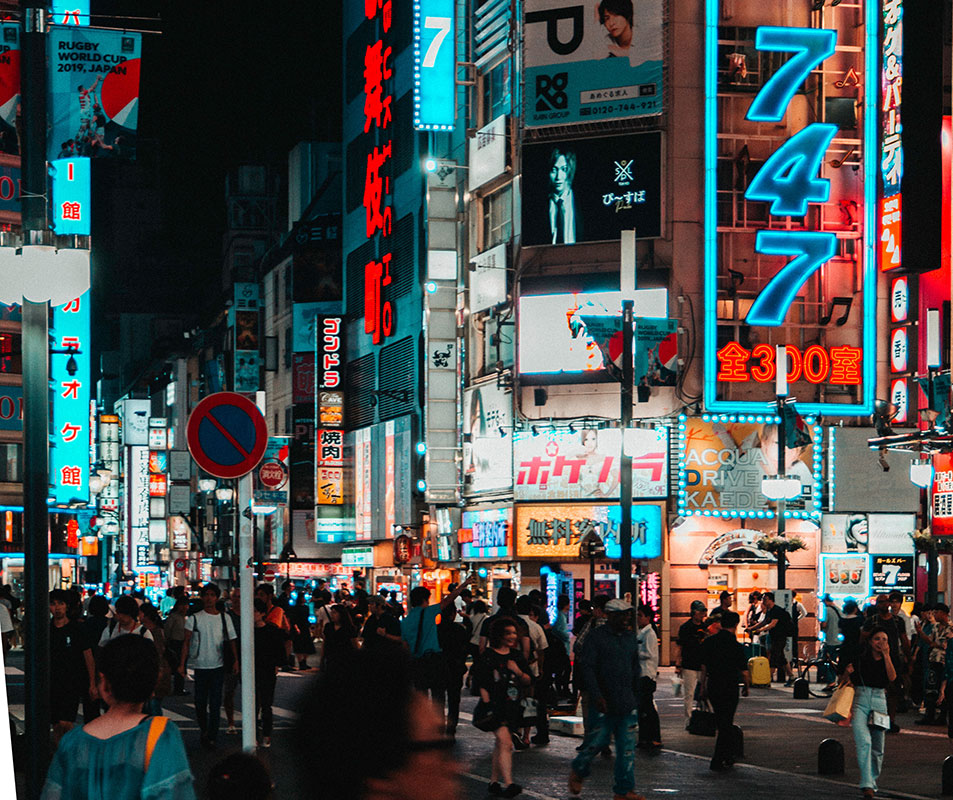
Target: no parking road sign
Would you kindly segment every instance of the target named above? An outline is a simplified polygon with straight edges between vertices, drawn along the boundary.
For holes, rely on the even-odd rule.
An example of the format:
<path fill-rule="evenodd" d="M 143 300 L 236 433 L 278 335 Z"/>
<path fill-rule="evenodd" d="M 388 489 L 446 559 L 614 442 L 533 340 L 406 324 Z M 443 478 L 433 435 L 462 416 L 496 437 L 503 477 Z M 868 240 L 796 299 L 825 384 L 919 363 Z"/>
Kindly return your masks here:
<path fill-rule="evenodd" d="M 231 392 L 220 392 L 204 398 L 191 413 L 187 425 L 187 439 L 189 451 L 199 467 L 209 474 L 219 478 L 238 478 L 252 471 L 262 460 L 268 442 L 267 425 L 260 411 L 252 401 L 239 394 Z"/>

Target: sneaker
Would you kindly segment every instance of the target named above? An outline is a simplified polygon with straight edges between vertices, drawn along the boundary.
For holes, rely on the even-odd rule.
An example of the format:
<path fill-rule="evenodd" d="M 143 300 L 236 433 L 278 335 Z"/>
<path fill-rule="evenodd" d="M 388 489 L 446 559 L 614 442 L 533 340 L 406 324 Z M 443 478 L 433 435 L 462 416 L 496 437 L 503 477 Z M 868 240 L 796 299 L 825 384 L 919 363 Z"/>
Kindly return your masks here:
<path fill-rule="evenodd" d="M 488 793 L 492 796 L 502 796 L 503 788 L 499 782 L 495 781 L 488 784 Z"/>
<path fill-rule="evenodd" d="M 784 683 L 784 687 L 788 688 L 793 687 L 795 681 L 793 678 L 788 680 Z"/>
<path fill-rule="evenodd" d="M 514 733 L 512 736 L 513 746 L 516 751 L 522 751 L 529 748 L 529 743 L 524 740 L 518 735 Z"/>
<path fill-rule="evenodd" d="M 533 736 L 531 740 L 532 744 L 541 747 L 549 745 L 550 741 L 548 737 L 543 738 L 538 735 Z"/>
<path fill-rule="evenodd" d="M 570 794 L 575 795 L 579 795 L 581 792 L 583 784 L 583 778 L 578 775 L 574 772 L 571 772 L 568 781 L 568 786 Z"/>
<path fill-rule="evenodd" d="M 623 795 L 618 794 L 614 794 L 613 800 L 646 800 L 644 796 L 638 794 L 632 790 Z"/>
<path fill-rule="evenodd" d="M 517 796 L 522 793 L 522 786 L 515 783 L 511 783 L 504 789 L 501 796 L 507 798 L 513 798 Z"/>
<path fill-rule="evenodd" d="M 267 749 L 271 747 L 271 737 L 263 737 L 262 742 L 262 747 Z"/>
<path fill-rule="evenodd" d="M 236 729 L 234 725 L 229 725 L 226 729 L 226 734 L 229 735 L 234 735 L 238 734 L 238 730 Z"/>

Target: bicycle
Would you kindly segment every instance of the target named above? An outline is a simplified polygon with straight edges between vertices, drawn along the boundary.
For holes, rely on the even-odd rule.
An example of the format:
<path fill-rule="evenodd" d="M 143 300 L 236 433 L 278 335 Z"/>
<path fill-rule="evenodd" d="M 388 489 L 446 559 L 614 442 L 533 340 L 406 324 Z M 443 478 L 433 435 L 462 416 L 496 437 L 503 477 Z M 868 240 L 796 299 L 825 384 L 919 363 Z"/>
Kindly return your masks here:
<path fill-rule="evenodd" d="M 830 648 L 822 645 L 820 653 L 811 658 L 799 661 L 798 678 L 807 680 L 809 695 L 818 698 L 826 698 L 830 696 L 836 686 L 837 674 L 836 651 L 832 653 Z M 810 671 L 814 667 L 816 680 L 812 682 L 810 678 Z M 818 684 L 823 684 L 823 688 L 814 688 Z"/>

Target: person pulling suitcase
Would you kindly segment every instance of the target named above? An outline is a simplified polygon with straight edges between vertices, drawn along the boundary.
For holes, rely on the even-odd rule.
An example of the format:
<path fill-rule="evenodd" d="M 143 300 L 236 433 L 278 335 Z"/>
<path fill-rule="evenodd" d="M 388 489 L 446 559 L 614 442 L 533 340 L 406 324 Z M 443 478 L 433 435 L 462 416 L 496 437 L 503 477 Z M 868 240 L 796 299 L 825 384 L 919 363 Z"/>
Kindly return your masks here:
<path fill-rule="evenodd" d="M 722 614 L 720 631 L 706 639 L 702 644 L 702 673 L 700 683 L 701 700 L 710 702 L 715 715 L 717 737 L 710 767 L 714 771 L 723 771 L 729 768 L 739 756 L 734 719 L 739 697 L 739 683 L 743 683 L 743 695 L 747 696 L 750 683 L 750 676 L 743 646 L 737 641 L 736 630 L 741 618 L 736 612 L 728 610 Z"/>

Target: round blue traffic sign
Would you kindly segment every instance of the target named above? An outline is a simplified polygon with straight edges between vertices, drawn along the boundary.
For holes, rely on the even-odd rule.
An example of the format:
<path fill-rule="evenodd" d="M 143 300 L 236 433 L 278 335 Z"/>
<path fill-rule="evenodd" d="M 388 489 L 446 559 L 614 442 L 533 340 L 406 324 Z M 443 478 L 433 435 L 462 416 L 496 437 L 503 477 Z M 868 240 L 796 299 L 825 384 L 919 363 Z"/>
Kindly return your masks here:
<path fill-rule="evenodd" d="M 220 392 L 204 398 L 190 414 L 187 425 L 187 439 L 189 451 L 198 466 L 210 475 L 227 479 L 240 477 L 252 471 L 262 460 L 268 441 L 267 426 L 261 412 L 253 402 L 242 395 L 231 392 Z"/>

